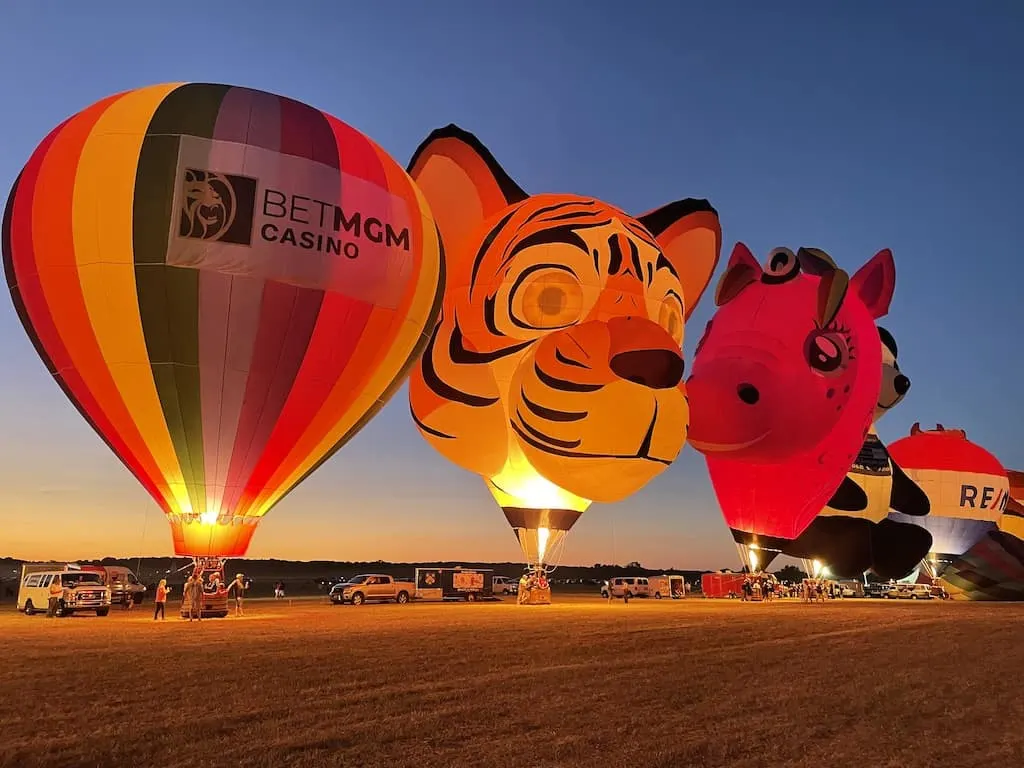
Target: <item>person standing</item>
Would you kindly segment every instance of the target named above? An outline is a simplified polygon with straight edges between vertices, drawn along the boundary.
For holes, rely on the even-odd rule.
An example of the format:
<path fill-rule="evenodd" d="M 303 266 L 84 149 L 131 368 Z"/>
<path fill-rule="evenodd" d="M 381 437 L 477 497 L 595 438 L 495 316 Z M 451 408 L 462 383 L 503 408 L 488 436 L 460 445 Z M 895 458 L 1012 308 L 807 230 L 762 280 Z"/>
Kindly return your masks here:
<path fill-rule="evenodd" d="M 48 605 L 47 618 L 53 618 L 57 616 L 61 606 L 60 605 L 64 591 L 60 574 L 54 574 L 50 583 L 48 593 Z"/>
<path fill-rule="evenodd" d="M 188 620 L 191 622 L 194 618 L 201 621 L 201 614 L 203 595 L 203 584 L 201 575 L 193 573 L 186 582 L 183 594 L 183 607 L 187 608 L 188 612 Z"/>
<path fill-rule="evenodd" d="M 161 579 L 156 589 L 155 600 L 154 621 L 157 620 L 158 614 L 161 620 L 165 620 L 165 606 L 168 594 L 171 590 L 167 586 L 166 579 Z"/>
<path fill-rule="evenodd" d="M 236 616 L 244 616 L 243 605 L 243 596 L 246 586 L 244 581 L 244 577 L 242 573 L 238 573 L 233 581 L 229 586 L 227 591 L 229 595 L 234 591 L 235 611 Z"/>

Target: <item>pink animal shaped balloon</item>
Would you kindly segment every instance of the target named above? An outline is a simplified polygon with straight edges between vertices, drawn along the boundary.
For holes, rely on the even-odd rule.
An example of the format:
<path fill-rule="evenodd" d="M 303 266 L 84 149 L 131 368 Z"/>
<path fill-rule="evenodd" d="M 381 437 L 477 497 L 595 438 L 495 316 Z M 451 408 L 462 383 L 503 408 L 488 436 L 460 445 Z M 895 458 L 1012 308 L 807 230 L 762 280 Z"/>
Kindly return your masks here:
<path fill-rule="evenodd" d="M 717 310 L 696 349 L 693 372 L 687 383 L 691 407 L 690 444 L 704 454 L 721 509 L 738 543 L 772 550 L 801 533 L 826 504 L 849 511 L 863 510 L 868 500 L 857 484 L 843 481 L 867 434 L 881 387 L 881 346 L 875 320 L 887 314 L 895 285 L 895 269 L 890 251 L 880 251 L 851 278 L 823 251 L 810 248 L 773 250 L 764 270 L 744 244 L 738 242 L 716 290 Z"/>

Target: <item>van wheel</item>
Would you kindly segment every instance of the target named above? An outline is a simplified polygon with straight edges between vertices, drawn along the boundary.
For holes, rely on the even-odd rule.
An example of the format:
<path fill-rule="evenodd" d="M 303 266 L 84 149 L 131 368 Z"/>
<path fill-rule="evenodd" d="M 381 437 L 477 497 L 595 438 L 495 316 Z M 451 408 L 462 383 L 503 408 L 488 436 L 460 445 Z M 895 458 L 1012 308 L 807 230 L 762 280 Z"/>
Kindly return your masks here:
<path fill-rule="evenodd" d="M 467 601 L 470 602 L 475 602 L 477 599 L 477 595 L 474 593 L 469 593 L 467 596 Z"/>
<path fill-rule="evenodd" d="M 35 614 L 35 609 L 31 599 L 30 599 L 25 602 L 24 611 L 25 615 L 31 616 Z"/>
<path fill-rule="evenodd" d="M 409 596 L 407 592 L 403 591 L 399 592 L 396 598 L 396 602 L 399 604 L 405 604 L 409 602 Z"/>
<path fill-rule="evenodd" d="M 357 591 L 352 597 L 352 604 L 357 606 L 361 605 L 365 602 L 365 598 L 363 594 Z"/>
<path fill-rule="evenodd" d="M 107 616 L 109 612 L 109 608 L 100 608 L 96 609 L 96 615 L 101 617 L 103 616 Z"/>
<path fill-rule="evenodd" d="M 662 597 L 661 593 L 660 592 L 656 592 L 654 596 L 656 600 L 657 598 L 659 601 Z"/>

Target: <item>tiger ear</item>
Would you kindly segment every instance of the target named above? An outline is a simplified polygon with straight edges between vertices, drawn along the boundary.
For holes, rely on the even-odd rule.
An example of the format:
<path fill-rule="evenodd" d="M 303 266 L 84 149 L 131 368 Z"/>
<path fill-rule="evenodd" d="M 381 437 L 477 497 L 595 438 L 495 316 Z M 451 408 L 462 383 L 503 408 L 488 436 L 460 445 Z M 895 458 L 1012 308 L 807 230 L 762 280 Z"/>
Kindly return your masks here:
<path fill-rule="evenodd" d="M 721 228 L 717 212 L 706 199 L 685 199 L 673 202 L 637 217 L 656 239 L 664 254 L 677 272 L 684 291 L 685 319 L 690 317 L 710 281 L 719 260 L 721 245 Z"/>
<path fill-rule="evenodd" d="M 472 134 L 452 124 L 433 131 L 418 147 L 408 165 L 407 171 L 425 195 L 438 226 L 449 257 L 461 252 L 464 240 L 488 218 L 508 206 L 526 199 L 528 195 L 509 176 L 486 147 Z"/>

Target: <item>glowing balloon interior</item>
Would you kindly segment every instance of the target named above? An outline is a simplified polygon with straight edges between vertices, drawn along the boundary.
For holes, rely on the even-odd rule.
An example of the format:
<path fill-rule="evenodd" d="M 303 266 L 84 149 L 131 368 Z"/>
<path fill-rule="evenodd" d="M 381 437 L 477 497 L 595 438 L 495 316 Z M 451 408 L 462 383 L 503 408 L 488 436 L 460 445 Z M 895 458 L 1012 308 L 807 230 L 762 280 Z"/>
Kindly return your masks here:
<path fill-rule="evenodd" d="M 4 215 L 3 246 L 5 273 L 16 309 L 40 357 L 73 404 L 158 503 L 171 522 L 176 554 L 234 556 L 244 554 L 257 523 L 284 495 L 350 439 L 393 393 L 424 344 L 440 305 L 442 267 L 438 234 L 427 204 L 404 170 L 368 138 L 328 114 L 274 94 L 223 85 L 169 83 L 107 97 L 58 126 L 39 146 L 15 183 Z"/>
<path fill-rule="evenodd" d="M 423 437 L 448 460 L 483 477 L 517 534 L 530 564 L 543 564 L 591 501 L 614 502 L 629 496 L 666 468 L 680 452 L 687 431 L 688 409 L 682 377 L 684 324 L 710 279 L 718 259 L 721 235 L 717 214 L 705 200 L 680 200 L 636 218 L 594 198 L 563 194 L 527 195 L 476 138 L 453 125 L 433 132 L 417 151 L 408 167 L 434 212 L 446 250 L 447 282 L 441 318 L 410 381 L 410 410 Z"/>
<path fill-rule="evenodd" d="M 853 484 L 845 498 L 836 493 L 865 440 L 881 388 L 882 354 L 874 321 L 887 313 L 895 285 L 895 270 L 890 251 L 879 252 L 850 279 L 822 250 L 802 248 L 795 254 L 786 248 L 774 249 L 764 270 L 742 242 L 736 246 L 716 291 L 717 310 L 697 347 L 692 375 L 687 383 L 693 414 L 689 442 L 704 454 L 719 504 L 738 544 L 757 543 L 761 550 L 779 550 L 803 531 L 829 501 L 845 510 L 862 510 L 868 502 L 862 490 Z"/>
<path fill-rule="evenodd" d="M 850 511 L 827 506 L 798 538 L 782 549 L 784 554 L 803 559 L 816 559 L 824 563 L 831 575 L 841 578 L 855 578 L 872 569 L 882 579 L 899 579 L 910 575 L 931 549 L 932 539 L 928 531 L 918 526 L 887 519 L 891 508 L 908 515 L 919 516 L 929 514 L 930 503 L 926 495 L 889 456 L 873 425 L 843 483 L 853 483 L 865 493 L 867 503 L 862 511 Z M 895 339 L 888 330 L 878 327 L 882 351 L 882 386 L 873 417 L 875 423 L 903 400 L 910 388 L 911 381 L 900 369 L 897 359 L 898 349 Z M 839 494 L 845 495 L 841 484 Z"/>

